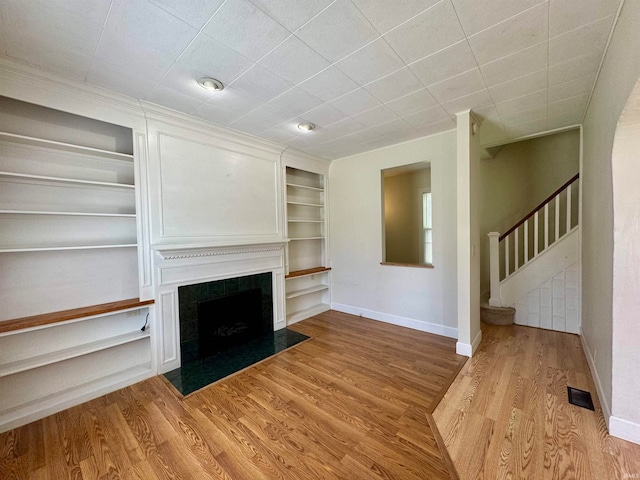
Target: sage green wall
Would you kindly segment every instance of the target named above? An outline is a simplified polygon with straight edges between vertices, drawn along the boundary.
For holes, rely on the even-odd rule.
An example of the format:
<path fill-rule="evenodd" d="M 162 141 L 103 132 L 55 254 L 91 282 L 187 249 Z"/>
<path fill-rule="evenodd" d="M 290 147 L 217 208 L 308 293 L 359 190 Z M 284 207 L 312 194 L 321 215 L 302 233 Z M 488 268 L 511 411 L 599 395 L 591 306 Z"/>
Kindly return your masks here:
<path fill-rule="evenodd" d="M 418 191 L 423 188 L 430 189 L 430 169 L 425 168 L 418 170 L 384 178 L 385 232 L 385 261 L 390 262 L 418 264 L 420 260 L 420 230 L 421 206 Z"/>
<path fill-rule="evenodd" d="M 503 233 L 516 223 L 558 188 L 579 171 L 579 129 L 569 131 L 506 145 L 495 157 L 481 161 L 480 168 L 481 197 L 480 212 L 481 270 L 481 292 L 489 291 L 489 246 L 487 233 L 493 231 Z"/>

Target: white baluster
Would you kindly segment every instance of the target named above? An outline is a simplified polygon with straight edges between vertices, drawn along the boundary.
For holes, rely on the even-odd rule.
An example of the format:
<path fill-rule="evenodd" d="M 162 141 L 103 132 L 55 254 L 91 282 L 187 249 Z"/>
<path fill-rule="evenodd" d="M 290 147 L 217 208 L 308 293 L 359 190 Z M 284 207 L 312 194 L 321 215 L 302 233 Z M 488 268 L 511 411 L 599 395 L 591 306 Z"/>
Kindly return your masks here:
<path fill-rule="evenodd" d="M 514 272 L 518 270 L 519 266 L 519 227 L 515 229 L 514 244 Z"/>
<path fill-rule="evenodd" d="M 529 219 L 527 219 L 524 223 L 524 260 L 523 264 L 527 263 L 529 259 L 528 244 L 528 227 Z"/>
<path fill-rule="evenodd" d="M 535 257 L 539 252 L 538 248 L 539 246 L 539 242 L 538 238 L 539 232 L 539 217 L 538 212 L 537 210 L 533 217 L 534 219 L 534 251 L 533 256 Z"/>
<path fill-rule="evenodd" d="M 545 250 L 548 246 L 549 242 L 549 213 L 548 208 L 549 204 L 547 203 L 544 207 L 544 244 Z"/>
<path fill-rule="evenodd" d="M 559 232 L 560 220 L 559 216 L 560 212 L 560 194 L 557 194 L 555 198 L 555 240 L 556 242 L 559 238 Z"/>
<path fill-rule="evenodd" d="M 570 184 L 567 189 L 567 200 L 566 205 L 567 209 L 566 216 L 566 234 L 567 232 L 568 234 L 571 229 L 571 225 L 572 199 L 571 200 L 572 192 L 572 185 Z"/>
<path fill-rule="evenodd" d="M 509 236 L 506 236 L 504 242 L 505 240 L 505 278 L 509 277 L 510 271 L 510 263 L 509 240 Z"/>
<path fill-rule="evenodd" d="M 489 241 L 490 263 L 490 292 L 489 305 L 498 307 L 502 306 L 500 295 L 499 276 L 499 240 L 500 234 L 497 232 L 488 232 Z"/>

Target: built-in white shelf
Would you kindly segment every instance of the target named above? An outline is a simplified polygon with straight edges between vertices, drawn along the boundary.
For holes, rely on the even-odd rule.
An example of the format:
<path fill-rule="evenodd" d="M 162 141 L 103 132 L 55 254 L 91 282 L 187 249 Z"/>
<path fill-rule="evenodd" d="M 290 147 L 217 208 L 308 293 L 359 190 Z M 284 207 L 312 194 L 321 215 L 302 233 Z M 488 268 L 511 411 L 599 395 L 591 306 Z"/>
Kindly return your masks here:
<path fill-rule="evenodd" d="M 129 162 L 133 162 L 133 155 L 120 153 L 111 151 L 60 142 L 5 132 L 0 132 L 0 141 L 6 141 L 22 145 L 42 147 L 50 149 L 75 153 L 92 155 L 115 160 L 123 160 Z"/>
<path fill-rule="evenodd" d="M 288 222 L 291 223 L 324 223 L 324 220 L 300 219 L 289 219 Z"/>
<path fill-rule="evenodd" d="M 105 217 L 115 217 L 136 218 L 135 214 L 106 213 L 82 212 L 75 212 L 53 211 L 40 211 L 18 210 L 0 210 L 0 214 L 7 214 L 30 215 L 43 215 L 66 216 L 82 216 Z"/>
<path fill-rule="evenodd" d="M 79 245 L 75 246 L 41 247 L 26 247 L 16 248 L 0 249 L 0 253 L 10 253 L 33 252 L 58 251 L 73 250 L 82 250 L 103 249 L 126 248 L 137 248 L 137 244 L 114 244 L 112 245 Z"/>
<path fill-rule="evenodd" d="M 307 318 L 324 312 L 330 310 L 330 305 L 326 304 L 318 304 L 311 307 L 295 312 L 293 312 L 287 315 L 287 325 L 294 323 Z"/>
<path fill-rule="evenodd" d="M 293 238 L 289 238 L 290 241 L 294 241 L 313 240 L 322 240 L 326 237 L 320 236 L 316 237 L 307 237 Z"/>
<path fill-rule="evenodd" d="M 292 183 L 287 183 L 287 186 L 301 189 L 305 189 L 314 191 L 323 192 L 324 190 L 323 188 L 304 185 Z"/>
<path fill-rule="evenodd" d="M 11 375 L 36 368 L 56 363 L 62 361 L 125 344 L 145 339 L 150 337 L 150 333 L 148 330 L 144 332 L 140 331 L 136 331 L 102 340 L 89 343 L 74 347 L 48 353 L 23 360 L 10 363 L 0 366 L 0 377 Z"/>
<path fill-rule="evenodd" d="M 315 292 L 326 290 L 330 287 L 325 284 L 321 284 L 310 287 L 289 292 L 285 295 L 287 299 L 293 298 Z"/>
<path fill-rule="evenodd" d="M 38 175 L 17 173 L 2 171 L 0 171 L 0 177 L 15 179 L 31 180 L 44 183 L 67 184 L 90 185 L 90 186 L 110 188 L 135 189 L 135 185 L 119 183 L 103 182 L 71 178 L 44 176 Z"/>
<path fill-rule="evenodd" d="M 302 206 L 319 208 L 323 208 L 325 206 L 322 204 L 312 203 L 300 202 L 288 201 L 287 204 L 290 205 L 295 205 Z"/>

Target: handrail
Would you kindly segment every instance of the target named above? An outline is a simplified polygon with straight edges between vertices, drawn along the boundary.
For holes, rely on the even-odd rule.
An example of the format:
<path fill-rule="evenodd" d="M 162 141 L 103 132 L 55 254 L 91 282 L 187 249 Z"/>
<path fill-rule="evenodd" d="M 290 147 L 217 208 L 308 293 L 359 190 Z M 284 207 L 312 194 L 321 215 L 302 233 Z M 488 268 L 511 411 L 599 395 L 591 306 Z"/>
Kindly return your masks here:
<path fill-rule="evenodd" d="M 500 242 L 519 227 L 522 225 L 538 211 L 552 200 L 560 193 L 576 180 L 579 178 L 579 172 L 548 197 L 540 204 L 513 226 L 505 233 L 500 236 L 499 239 Z"/>

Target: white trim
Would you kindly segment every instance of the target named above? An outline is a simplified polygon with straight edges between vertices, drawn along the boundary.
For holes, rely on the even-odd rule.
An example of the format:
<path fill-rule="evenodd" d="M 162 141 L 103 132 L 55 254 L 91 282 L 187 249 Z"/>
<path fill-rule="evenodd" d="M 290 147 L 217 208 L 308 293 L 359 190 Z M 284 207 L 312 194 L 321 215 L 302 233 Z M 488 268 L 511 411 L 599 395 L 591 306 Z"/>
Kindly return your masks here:
<path fill-rule="evenodd" d="M 619 418 L 615 416 L 611 416 L 609 420 L 609 431 L 610 435 L 625 440 L 632 442 L 636 444 L 640 444 L 640 424 Z"/>
<path fill-rule="evenodd" d="M 458 333 L 456 328 L 415 319 L 374 311 L 353 306 L 336 303 L 331 303 L 331 309 L 341 312 L 356 315 L 383 322 L 443 336 L 453 338 L 457 338 Z"/>
<path fill-rule="evenodd" d="M 596 392 L 602 409 L 604 418 L 608 429 L 610 425 L 611 413 L 610 407 L 608 403 L 594 362 L 592 353 L 587 343 L 582 327 L 580 327 L 580 338 L 583 350 L 596 388 Z"/>
<path fill-rule="evenodd" d="M 456 343 L 456 353 L 463 356 L 472 357 L 477 350 L 481 342 L 482 338 L 482 331 L 479 331 L 471 345 L 459 342 Z"/>

